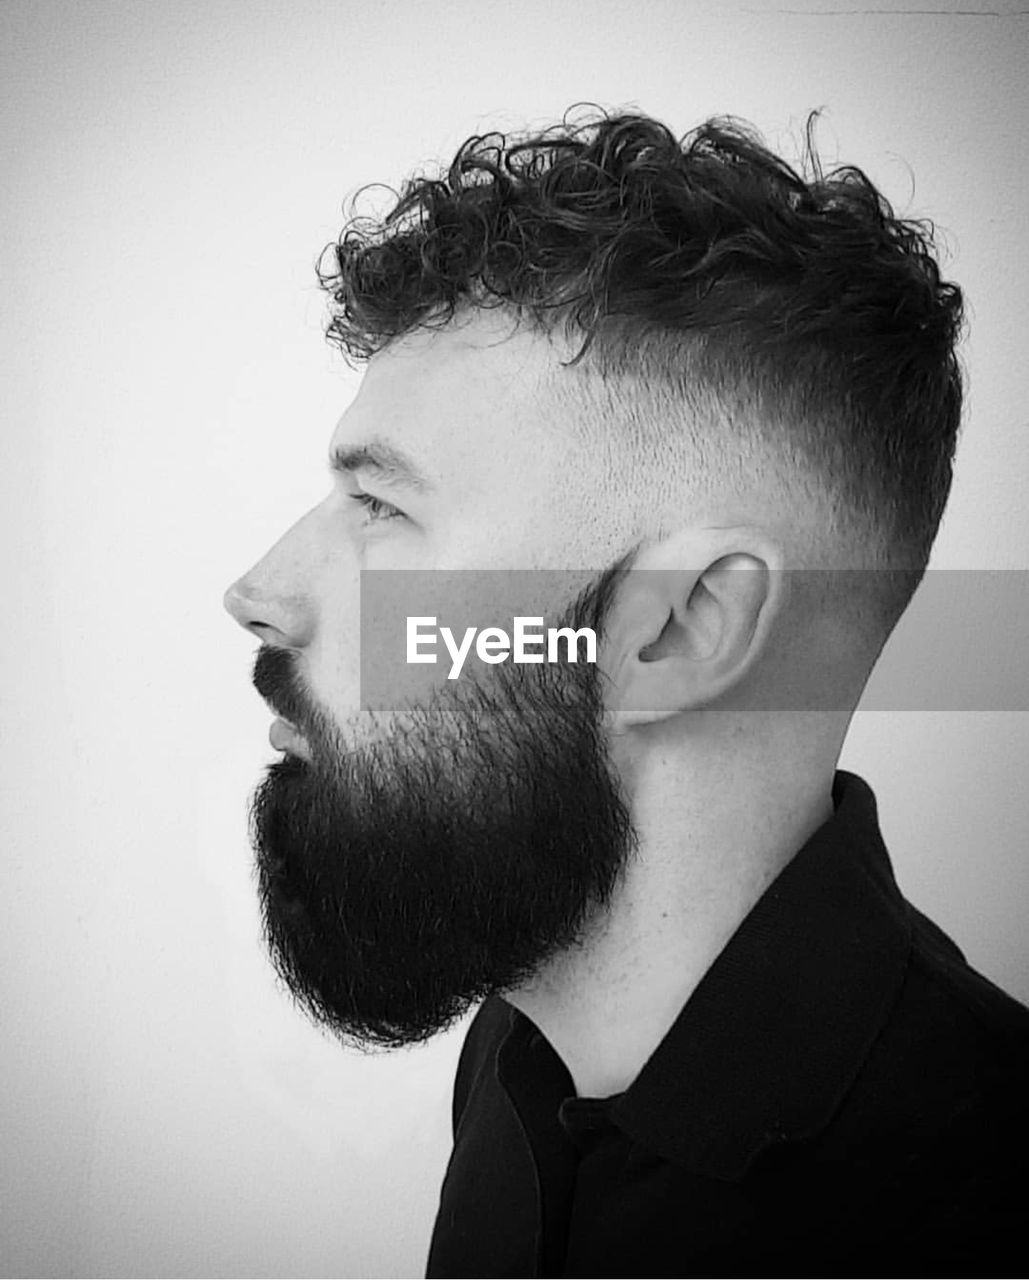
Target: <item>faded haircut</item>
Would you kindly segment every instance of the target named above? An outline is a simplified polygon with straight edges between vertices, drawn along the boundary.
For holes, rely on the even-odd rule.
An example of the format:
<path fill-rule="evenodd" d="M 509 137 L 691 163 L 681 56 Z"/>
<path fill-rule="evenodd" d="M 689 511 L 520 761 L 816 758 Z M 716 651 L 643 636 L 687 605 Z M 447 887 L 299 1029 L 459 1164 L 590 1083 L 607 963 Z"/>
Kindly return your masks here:
<path fill-rule="evenodd" d="M 797 170 L 769 150 L 753 127 L 730 117 L 712 118 L 678 139 L 666 125 L 640 112 L 596 110 L 584 121 L 529 134 L 472 136 L 437 174 L 411 176 L 382 220 L 350 215 L 338 239 L 322 253 L 317 274 L 332 303 L 328 335 L 351 363 L 366 360 L 396 339 L 417 330 L 443 328 L 464 308 L 508 308 L 517 323 L 580 345 L 564 371 L 599 381 L 613 430 L 626 403 L 623 385 L 659 387 L 661 402 L 705 409 L 707 429 L 721 432 L 715 451 L 735 450 L 744 468 L 764 455 L 819 486 L 831 511 L 833 535 L 865 549 L 855 567 L 875 568 L 879 639 L 885 639 L 923 576 L 949 493 L 962 404 L 962 376 L 956 349 L 963 327 L 962 290 L 941 278 L 932 223 L 901 218 L 861 170 L 848 164 L 825 173 L 814 144 L 812 112 Z"/>

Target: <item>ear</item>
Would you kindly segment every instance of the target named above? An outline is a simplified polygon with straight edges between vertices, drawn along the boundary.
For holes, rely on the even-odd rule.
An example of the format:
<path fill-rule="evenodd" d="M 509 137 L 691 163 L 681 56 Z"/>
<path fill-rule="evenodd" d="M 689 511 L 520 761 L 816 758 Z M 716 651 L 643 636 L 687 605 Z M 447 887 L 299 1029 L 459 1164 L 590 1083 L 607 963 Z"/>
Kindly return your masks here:
<path fill-rule="evenodd" d="M 739 528 L 690 531 L 646 550 L 628 573 L 604 632 L 610 643 L 611 696 L 616 720 L 622 727 L 652 723 L 712 705 L 739 689 L 758 661 L 784 604 L 785 580 L 781 547 L 759 529 Z"/>

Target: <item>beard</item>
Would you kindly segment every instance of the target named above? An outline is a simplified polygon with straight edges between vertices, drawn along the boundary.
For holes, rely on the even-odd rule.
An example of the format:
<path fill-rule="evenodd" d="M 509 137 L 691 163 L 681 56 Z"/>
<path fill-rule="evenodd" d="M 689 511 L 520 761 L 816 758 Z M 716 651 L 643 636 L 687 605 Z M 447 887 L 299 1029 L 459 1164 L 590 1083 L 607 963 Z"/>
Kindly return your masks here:
<path fill-rule="evenodd" d="M 453 1023 L 480 1000 L 525 986 L 554 955 L 583 944 L 588 927 L 608 906 L 637 839 L 609 756 L 601 678 L 592 663 L 499 664 L 482 679 L 465 678 L 386 718 L 369 712 L 341 727 L 314 705 L 302 687 L 292 650 L 262 647 L 252 677 L 260 694 L 304 733 L 311 759 L 288 755 L 270 766 L 250 801 L 250 829 L 256 860 L 264 937 L 276 971 L 303 1012 L 348 1045 L 393 1048 L 424 1041 Z M 598 635 L 621 567 L 615 565 L 582 591 L 559 625 L 592 626 Z M 371 724 L 372 734 L 345 733 Z"/>

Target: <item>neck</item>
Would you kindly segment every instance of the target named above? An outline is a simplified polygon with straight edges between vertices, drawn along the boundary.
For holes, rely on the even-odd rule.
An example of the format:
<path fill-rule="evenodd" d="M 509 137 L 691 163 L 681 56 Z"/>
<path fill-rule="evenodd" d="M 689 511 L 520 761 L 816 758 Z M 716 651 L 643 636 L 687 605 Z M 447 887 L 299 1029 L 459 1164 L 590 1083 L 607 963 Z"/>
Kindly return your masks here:
<path fill-rule="evenodd" d="M 741 765 L 684 774 L 681 761 L 661 753 L 637 773 L 630 805 L 639 843 L 610 906 L 590 929 L 582 945 L 553 958 L 530 983 L 505 997 L 536 1024 L 566 1063 L 579 1096 L 605 1097 L 625 1090 L 660 1043 L 698 983 L 766 889 L 804 843 L 832 814 L 831 790 L 836 754 L 831 765 L 751 768 Z"/>

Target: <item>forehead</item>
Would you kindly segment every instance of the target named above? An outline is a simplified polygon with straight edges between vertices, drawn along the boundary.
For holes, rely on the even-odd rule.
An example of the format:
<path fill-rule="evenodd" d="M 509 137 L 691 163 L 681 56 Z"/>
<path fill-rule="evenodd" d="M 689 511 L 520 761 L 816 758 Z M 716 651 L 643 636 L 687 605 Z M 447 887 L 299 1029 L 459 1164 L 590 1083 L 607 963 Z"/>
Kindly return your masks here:
<path fill-rule="evenodd" d="M 535 464 L 554 465 L 572 449 L 574 432 L 557 429 L 551 412 L 555 398 L 548 384 L 566 353 L 546 337 L 522 328 L 515 330 L 510 316 L 488 311 L 467 315 L 439 330 L 423 330 L 396 340 L 369 361 L 356 398 L 341 418 L 332 439 L 332 449 L 359 446 L 374 438 L 406 452 L 432 481 L 442 485 L 456 474 L 466 483 L 488 483 L 491 477 L 521 475 Z"/>

